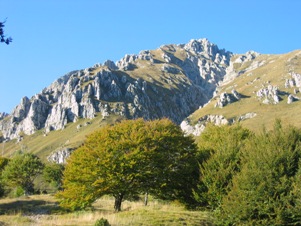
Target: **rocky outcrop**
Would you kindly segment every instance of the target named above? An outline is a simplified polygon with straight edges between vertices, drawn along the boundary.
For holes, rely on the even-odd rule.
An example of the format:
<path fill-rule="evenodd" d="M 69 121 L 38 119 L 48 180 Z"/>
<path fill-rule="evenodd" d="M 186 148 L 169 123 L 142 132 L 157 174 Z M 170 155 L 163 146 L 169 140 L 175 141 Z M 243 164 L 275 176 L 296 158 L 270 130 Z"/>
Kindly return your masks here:
<path fill-rule="evenodd" d="M 253 118 L 257 116 L 258 115 L 254 112 L 249 112 L 236 118 L 230 119 L 225 118 L 223 115 L 206 115 L 200 118 L 199 119 L 195 125 L 192 125 L 190 120 L 191 119 L 187 118 L 181 122 L 180 126 L 181 128 L 185 133 L 186 135 L 190 135 L 191 134 L 195 136 L 198 136 L 204 131 L 208 124 L 212 124 L 218 126 L 226 125 L 230 125 L 236 122 L 238 122 Z"/>
<path fill-rule="evenodd" d="M 224 78 L 232 53 L 219 48 L 205 39 L 191 40 L 188 44 L 172 45 L 165 45 L 154 51 L 143 50 L 138 54 L 127 55 L 116 63 L 108 60 L 103 65 L 97 64 L 90 68 L 70 72 L 54 82 L 40 93 L 30 98 L 24 97 L 19 104 L 5 120 L 0 120 L 0 130 L 5 138 L 12 139 L 17 138 L 19 133 L 32 134 L 38 130 L 42 129 L 47 133 L 53 130 L 64 129 L 67 123 L 75 122 L 80 118 L 93 118 L 98 114 L 107 117 L 113 114 L 123 116 L 130 119 L 141 117 L 148 119 L 167 117 L 179 124 L 185 118 L 202 105 L 206 104 L 213 96 L 214 92 Z"/>
<path fill-rule="evenodd" d="M 215 103 L 215 107 L 223 108 L 224 107 L 227 105 L 237 101 L 240 100 L 241 96 L 237 91 L 233 89 L 231 94 L 229 94 L 225 92 L 221 93 L 216 104 Z"/>
<path fill-rule="evenodd" d="M 64 148 L 57 150 L 53 153 L 47 157 L 47 159 L 50 163 L 51 162 L 58 164 L 65 164 L 66 162 L 66 161 L 72 152 L 73 150 L 69 148 Z"/>
<path fill-rule="evenodd" d="M 278 104 L 280 100 L 279 95 L 278 87 L 272 85 L 268 85 L 268 86 L 263 88 L 259 90 L 258 90 L 256 94 L 258 98 L 263 102 L 261 103 L 268 104 Z"/>
<path fill-rule="evenodd" d="M 292 78 L 294 79 L 295 85 L 296 87 L 301 88 L 301 75 L 297 73 L 292 73 Z"/>
<path fill-rule="evenodd" d="M 251 119 L 257 116 L 257 113 L 253 112 L 248 112 L 250 113 L 247 113 L 238 117 L 237 120 L 238 122 L 243 121 L 249 119 Z"/>
<path fill-rule="evenodd" d="M 298 97 L 291 94 L 289 96 L 288 94 L 287 100 L 287 104 L 290 104 L 294 102 L 295 101 L 299 100 L 299 98 Z"/>
<path fill-rule="evenodd" d="M 0 112 L 0 120 L 1 120 L 8 116 L 8 114 L 4 112 Z"/>
<path fill-rule="evenodd" d="M 185 119 L 180 125 L 180 126 L 182 130 L 187 135 L 191 135 L 191 134 L 195 136 L 199 136 L 205 129 L 207 127 L 203 124 L 200 124 L 198 123 L 194 125 L 194 126 L 189 123 L 191 122 L 187 119 Z"/>
<path fill-rule="evenodd" d="M 301 75 L 297 73 L 293 72 L 291 74 L 291 78 L 285 80 L 285 88 L 292 88 L 296 87 L 298 89 L 294 89 L 296 90 L 295 93 L 297 92 L 301 92 Z"/>
<path fill-rule="evenodd" d="M 239 56 L 234 62 L 234 63 L 238 63 L 240 64 L 250 61 L 254 60 L 254 59 L 260 55 L 260 53 L 253 51 L 249 51 L 244 54 Z"/>
<path fill-rule="evenodd" d="M 198 136 L 204 131 L 206 127 L 209 123 L 217 126 L 231 124 L 231 122 L 222 115 L 206 115 L 200 118 L 199 118 L 198 122 L 193 126 L 190 124 L 190 120 L 186 118 L 180 125 L 181 128 L 187 135 L 192 134 L 196 136 Z"/>

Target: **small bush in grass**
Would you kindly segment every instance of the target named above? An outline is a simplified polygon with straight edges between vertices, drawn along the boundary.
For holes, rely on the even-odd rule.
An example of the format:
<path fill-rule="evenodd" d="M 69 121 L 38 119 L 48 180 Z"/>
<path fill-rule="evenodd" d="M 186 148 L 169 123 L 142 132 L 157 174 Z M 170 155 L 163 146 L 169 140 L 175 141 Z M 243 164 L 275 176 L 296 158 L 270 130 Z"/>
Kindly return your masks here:
<path fill-rule="evenodd" d="M 21 187 L 19 186 L 10 191 L 10 194 L 9 192 L 8 197 L 12 198 L 16 198 L 20 197 L 24 195 L 24 189 Z"/>
<path fill-rule="evenodd" d="M 110 226 L 110 225 L 107 219 L 103 218 L 100 219 L 99 219 L 95 222 L 94 226 Z"/>

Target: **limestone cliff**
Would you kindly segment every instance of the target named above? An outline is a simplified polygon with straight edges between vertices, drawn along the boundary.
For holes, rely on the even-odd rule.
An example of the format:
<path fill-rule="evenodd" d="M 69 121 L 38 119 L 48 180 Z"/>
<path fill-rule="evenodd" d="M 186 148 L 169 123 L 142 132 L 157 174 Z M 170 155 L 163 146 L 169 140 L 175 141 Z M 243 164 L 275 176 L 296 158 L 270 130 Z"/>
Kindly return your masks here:
<path fill-rule="evenodd" d="M 188 44 L 172 45 L 164 45 L 155 50 L 142 51 L 138 54 L 127 55 L 118 62 L 106 61 L 103 65 L 97 64 L 90 68 L 71 72 L 60 78 L 31 98 L 24 97 L 19 105 L 15 107 L 10 115 L 0 115 L 0 129 L 5 139 L 13 139 L 24 133 L 30 135 L 43 128 L 46 133 L 55 130 L 64 129 L 67 123 L 75 122 L 80 118 L 92 118 L 99 114 L 103 117 L 107 117 L 113 114 L 121 115 L 127 118 L 136 118 L 141 117 L 148 119 L 167 117 L 180 124 L 182 120 L 206 103 L 213 97 L 214 92 L 224 78 L 230 65 L 230 60 L 233 54 L 223 49 L 219 49 L 216 45 L 211 43 L 207 39 L 191 40 Z"/>

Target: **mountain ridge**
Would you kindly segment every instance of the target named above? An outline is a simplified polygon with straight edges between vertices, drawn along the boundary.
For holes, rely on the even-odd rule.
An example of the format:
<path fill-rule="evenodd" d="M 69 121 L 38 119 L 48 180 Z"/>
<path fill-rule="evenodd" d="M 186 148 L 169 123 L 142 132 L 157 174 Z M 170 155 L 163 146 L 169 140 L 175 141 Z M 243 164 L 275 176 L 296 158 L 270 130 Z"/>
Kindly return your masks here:
<path fill-rule="evenodd" d="M 116 63 L 108 60 L 103 65 L 97 64 L 90 68 L 70 72 L 60 78 L 31 98 L 23 97 L 20 104 L 13 109 L 12 113 L 0 121 L 0 129 L 5 139 L 16 139 L 22 134 L 30 135 L 41 129 L 45 129 L 45 133 L 55 130 L 63 129 L 67 123 L 76 121 L 80 118 L 94 118 L 98 112 L 104 117 L 113 114 L 123 115 L 127 118 L 136 118 L 141 117 L 148 119 L 167 117 L 179 124 L 182 120 L 202 105 L 209 101 L 217 85 L 224 77 L 226 68 L 229 63 L 232 53 L 219 48 L 205 39 L 192 40 L 186 44 L 172 45 L 164 45 L 157 49 L 142 51 L 138 54 L 126 55 Z"/>
<path fill-rule="evenodd" d="M 2 141 L 19 140 L 24 136 L 31 135 L 40 130 L 46 136 L 52 131 L 64 130 L 69 123 L 74 123 L 84 119 L 92 122 L 95 117 L 105 119 L 113 116 L 131 119 L 142 117 L 148 120 L 157 118 L 168 117 L 181 126 L 184 131 L 197 135 L 205 128 L 208 123 L 221 124 L 229 124 L 240 121 L 251 121 L 255 118 L 261 118 L 261 113 L 255 109 L 264 105 L 275 105 L 284 106 L 284 98 L 290 99 L 290 104 L 297 102 L 301 98 L 300 94 L 301 50 L 296 50 L 286 54 L 262 54 L 252 51 L 242 54 L 236 54 L 221 48 L 205 39 L 193 39 L 185 44 L 175 44 L 163 45 L 154 50 L 145 50 L 137 54 L 128 54 L 115 63 L 109 60 L 85 69 L 72 71 L 59 78 L 39 93 L 30 98 L 24 97 L 9 115 L 0 113 L 0 130 L 2 134 Z M 279 81 L 275 82 L 271 73 L 275 74 Z M 249 100 L 249 107 L 243 106 Z M 238 110 L 243 107 L 246 111 Z M 257 88 L 252 88 L 254 83 Z"/>
<path fill-rule="evenodd" d="M 242 62 L 239 55 L 234 56 L 231 61 L 234 65 L 238 76 L 234 79 L 218 87 L 213 98 L 205 107 L 196 111 L 182 122 L 182 129 L 191 134 L 198 135 L 202 132 L 208 123 L 221 124 L 230 124 L 238 122 L 254 131 L 260 131 L 264 127 L 270 130 L 276 119 L 280 119 L 286 124 L 301 127 L 301 122 L 297 119 L 301 112 L 300 104 L 301 94 L 301 50 L 296 50 L 286 54 L 276 54 L 278 55 L 266 54 L 258 55 L 255 61 L 246 62 Z M 232 98 L 236 95 L 232 92 L 235 91 L 237 98 Z"/>

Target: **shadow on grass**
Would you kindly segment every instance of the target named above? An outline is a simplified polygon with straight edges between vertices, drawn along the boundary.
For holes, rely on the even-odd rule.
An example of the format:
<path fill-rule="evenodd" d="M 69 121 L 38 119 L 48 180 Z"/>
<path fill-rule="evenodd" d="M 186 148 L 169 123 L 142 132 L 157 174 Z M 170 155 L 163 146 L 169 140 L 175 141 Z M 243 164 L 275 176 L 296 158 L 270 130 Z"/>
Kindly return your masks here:
<path fill-rule="evenodd" d="M 5 203 L 0 203 L 0 215 L 9 214 L 7 215 L 21 213 L 26 215 L 37 214 L 50 214 L 54 212 L 56 212 L 60 210 L 60 208 L 56 202 L 47 201 L 43 200 L 21 199 L 23 200 L 18 200 Z M 0 221 L 0 226 L 1 226 L 1 222 Z"/>

